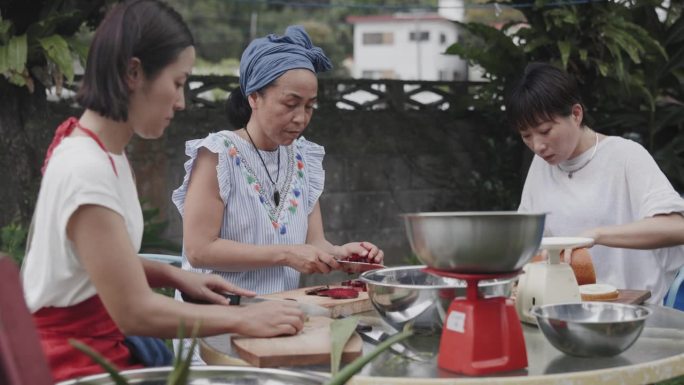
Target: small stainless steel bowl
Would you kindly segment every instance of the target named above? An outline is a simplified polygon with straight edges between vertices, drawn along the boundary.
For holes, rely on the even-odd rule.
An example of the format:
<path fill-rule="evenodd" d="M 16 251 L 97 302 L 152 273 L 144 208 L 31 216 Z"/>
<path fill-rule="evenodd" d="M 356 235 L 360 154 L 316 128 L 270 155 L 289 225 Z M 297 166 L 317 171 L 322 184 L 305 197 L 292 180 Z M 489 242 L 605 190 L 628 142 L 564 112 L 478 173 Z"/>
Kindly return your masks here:
<path fill-rule="evenodd" d="M 507 212 L 433 212 L 431 213 L 415 213 L 403 215 L 406 232 L 413 251 L 423 263 L 431 267 L 454 272 L 471 273 L 501 273 L 519 270 L 532 258 L 538 249 L 542 238 L 546 214 Z"/>
<path fill-rule="evenodd" d="M 586 302 L 582 303 L 555 304 L 533 307 L 530 313 L 535 316 L 540 329 L 548 341 L 559 350 L 569 355 L 587 357 L 615 356 L 626 350 L 637 340 L 643 329 L 645 321 L 653 311 L 643 306 L 602 302 Z"/>
<path fill-rule="evenodd" d="M 308 373 L 298 372 L 288 370 L 246 367 L 218 366 L 193 366 L 190 370 L 187 385 L 203 385 L 218 384 L 227 385 L 231 384 L 238 385 L 248 384 L 253 385 L 265 384 L 272 385 L 287 384 L 318 385 L 326 383 L 329 379 L 325 377 Z M 132 384 L 148 385 L 165 384 L 171 372 L 172 367 L 159 367 L 121 371 L 121 375 Z M 72 385 L 86 383 L 94 385 L 113 385 L 117 383 L 107 374 L 99 374 L 57 383 L 57 385 Z"/>
<path fill-rule="evenodd" d="M 437 335 L 441 333 L 444 318 L 450 304 L 455 297 L 465 297 L 466 291 L 466 281 L 429 274 L 422 270 L 427 266 L 403 266 L 367 271 L 359 277 L 367 285 L 368 293 L 371 302 L 383 320 L 396 329 L 400 331 L 407 322 L 413 322 L 414 331 L 416 335 Z M 510 295 L 514 279 L 493 279 L 480 281 L 479 286 L 479 292 L 483 297 L 501 296 L 506 297 Z"/>

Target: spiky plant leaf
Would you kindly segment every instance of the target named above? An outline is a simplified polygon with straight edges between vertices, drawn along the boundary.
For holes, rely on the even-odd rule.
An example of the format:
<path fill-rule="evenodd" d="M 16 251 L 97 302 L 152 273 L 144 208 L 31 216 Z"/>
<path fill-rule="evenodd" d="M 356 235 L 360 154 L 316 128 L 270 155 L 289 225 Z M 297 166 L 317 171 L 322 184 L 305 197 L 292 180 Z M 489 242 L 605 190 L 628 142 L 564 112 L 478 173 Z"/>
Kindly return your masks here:
<path fill-rule="evenodd" d="M 185 357 L 182 356 L 182 347 L 179 351 L 172 371 L 167 379 L 167 385 L 183 385 L 187 384 L 190 372 L 190 368 L 193 357 L 193 353 L 197 344 L 197 337 L 200 327 L 200 323 L 196 322 L 191 333 L 192 342 Z M 181 328 L 184 328 L 184 323 L 181 323 Z M 182 334 L 180 330 L 178 334 Z"/>
<path fill-rule="evenodd" d="M 378 345 L 373 351 L 366 355 L 358 358 L 346 366 L 329 380 L 326 385 L 344 385 L 357 373 L 367 364 L 374 359 L 384 351 L 388 349 L 394 344 L 402 341 L 412 336 L 413 332 L 410 323 L 405 326 L 403 331 L 392 336 Z"/>
<path fill-rule="evenodd" d="M 331 340 L 331 374 L 334 375 L 339 371 L 342 355 L 347 342 L 354 332 L 358 323 L 358 317 L 349 317 L 335 320 L 330 324 Z"/>
<path fill-rule="evenodd" d="M 100 354 L 88 346 L 74 339 L 69 339 L 69 342 L 73 347 L 87 355 L 108 373 L 116 385 L 129 385 L 127 380 L 119 374 L 119 371 L 117 367 Z"/>

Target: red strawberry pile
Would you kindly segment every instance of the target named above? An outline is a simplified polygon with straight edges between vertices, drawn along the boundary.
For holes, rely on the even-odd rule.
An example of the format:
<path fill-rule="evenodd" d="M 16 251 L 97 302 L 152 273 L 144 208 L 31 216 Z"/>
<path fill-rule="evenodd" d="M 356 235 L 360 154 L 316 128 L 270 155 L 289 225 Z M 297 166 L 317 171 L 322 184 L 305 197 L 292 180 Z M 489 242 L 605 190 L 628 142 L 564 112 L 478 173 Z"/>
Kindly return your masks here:
<path fill-rule="evenodd" d="M 366 284 L 363 281 L 356 279 L 352 280 L 347 280 L 342 282 L 341 285 L 344 286 L 348 286 L 360 292 L 361 291 L 366 292 L 367 290 Z"/>
<path fill-rule="evenodd" d="M 327 286 L 318 287 L 307 290 L 304 292 L 308 295 L 315 295 L 329 297 L 333 299 L 350 299 L 357 298 L 360 292 L 355 288 L 349 287 L 335 288 L 331 288 Z"/>
<path fill-rule="evenodd" d="M 357 254 L 352 254 L 352 255 L 345 257 L 341 259 L 343 261 L 352 262 L 371 263 L 375 263 L 366 256 L 362 256 Z"/>

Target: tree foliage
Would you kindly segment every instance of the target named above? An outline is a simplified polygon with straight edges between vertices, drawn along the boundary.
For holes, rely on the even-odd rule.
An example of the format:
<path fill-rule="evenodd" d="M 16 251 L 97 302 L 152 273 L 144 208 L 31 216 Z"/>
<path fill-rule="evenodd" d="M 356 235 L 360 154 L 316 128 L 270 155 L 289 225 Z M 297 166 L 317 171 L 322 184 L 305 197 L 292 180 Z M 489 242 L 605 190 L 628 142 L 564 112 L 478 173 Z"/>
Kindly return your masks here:
<path fill-rule="evenodd" d="M 167 0 L 170 4 L 180 12 L 188 23 L 197 41 L 198 55 L 211 62 L 218 62 L 225 58 L 234 58 L 239 59 L 244 49 L 253 38 L 264 36 L 271 33 L 282 34 L 288 25 L 301 24 L 306 28 L 315 44 L 321 46 L 334 64 L 334 71 L 323 76 L 349 76 L 342 63 L 353 53 L 352 27 L 345 19 L 350 15 L 390 13 L 425 7 L 435 8 L 438 0 L 363 0 L 297 1 L 297 7 L 280 2 L 236 0 L 231 1 L 219 0 Z"/>
<path fill-rule="evenodd" d="M 110 0 L 89 1 L 85 0 L 70 0 L 40 1 L 29 2 L 11 1 L 0 2 L 0 75 L 4 76 L 11 83 L 18 86 L 26 86 L 32 92 L 35 87 L 34 79 L 40 81 L 44 87 L 56 86 L 60 88 L 64 79 L 71 82 L 74 76 L 74 60 L 84 61 L 87 54 L 87 46 L 75 35 L 84 26 L 94 28 L 104 14 L 104 7 L 114 1 Z"/>
<path fill-rule="evenodd" d="M 596 122 L 593 127 L 605 133 L 624 135 L 640 139 L 652 153 L 665 173 L 679 190 L 684 189 L 684 23 L 681 3 L 656 0 L 620 0 L 561 6 L 554 0 L 537 0 L 534 7 L 519 9 L 525 17 L 525 22 L 510 22 L 499 29 L 479 23 L 460 24 L 469 36 L 448 48 L 448 53 L 459 55 L 484 68 L 486 77 L 492 82 L 483 89 L 482 108 L 487 104 L 500 111 L 503 94 L 509 82 L 519 76 L 528 62 L 537 61 L 551 62 L 575 75 L 579 81 L 584 98 Z M 529 0 L 512 0 L 500 4 L 517 5 L 528 4 Z"/>
<path fill-rule="evenodd" d="M 85 58 L 87 49 L 80 32 L 92 30 L 103 17 L 105 9 L 114 0 L 0 0 L 0 162 L 6 169 L 3 179 L 4 188 L 0 190 L 0 200 L 12 202 L 11 209 L 0 212 L 0 226 L 14 222 L 26 225 L 30 219 L 40 179 L 40 169 L 45 151 L 54 127 L 45 127 L 40 123 L 48 120 L 47 96 L 46 89 L 53 88 L 59 92 L 65 79 L 70 82 L 74 75 L 75 61 Z"/>

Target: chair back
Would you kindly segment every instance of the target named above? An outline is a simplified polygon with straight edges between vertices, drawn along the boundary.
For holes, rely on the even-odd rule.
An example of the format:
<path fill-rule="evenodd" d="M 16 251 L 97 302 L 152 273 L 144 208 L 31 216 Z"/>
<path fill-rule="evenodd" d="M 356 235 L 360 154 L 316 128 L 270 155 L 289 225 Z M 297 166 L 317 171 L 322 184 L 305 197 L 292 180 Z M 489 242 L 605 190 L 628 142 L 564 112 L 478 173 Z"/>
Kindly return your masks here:
<path fill-rule="evenodd" d="M 680 310 L 684 311 L 684 266 L 682 266 L 679 271 L 674 280 L 664 299 L 664 306 L 671 307 Z"/>
<path fill-rule="evenodd" d="M 53 381 L 47 360 L 42 349 L 37 331 L 32 317 L 26 305 L 17 267 L 13 260 L 6 255 L 0 254 L 0 304 L 0 384 L 19 385 L 52 385 Z"/>

